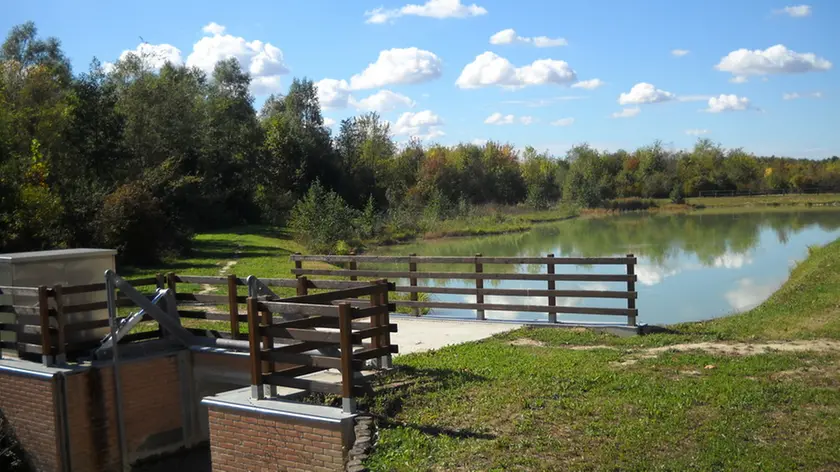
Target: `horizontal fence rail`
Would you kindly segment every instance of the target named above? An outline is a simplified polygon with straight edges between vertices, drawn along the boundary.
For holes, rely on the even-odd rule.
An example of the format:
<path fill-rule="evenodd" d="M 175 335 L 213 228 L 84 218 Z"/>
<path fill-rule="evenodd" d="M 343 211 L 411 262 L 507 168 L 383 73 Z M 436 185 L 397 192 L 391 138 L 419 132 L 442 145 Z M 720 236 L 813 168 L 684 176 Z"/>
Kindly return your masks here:
<path fill-rule="evenodd" d="M 622 257 L 568 258 L 556 257 L 552 254 L 542 257 L 486 257 L 479 254 L 473 257 L 441 256 L 309 255 L 293 254 L 290 259 L 296 265 L 290 272 L 307 283 L 325 283 L 320 280 L 310 281 L 307 277 L 346 277 L 355 282 L 360 277 L 408 279 L 409 285 L 399 284 L 394 287 L 395 292 L 408 294 L 408 300 L 399 299 L 392 301 L 396 306 L 407 307 L 418 317 L 421 309 L 443 308 L 475 311 L 477 319 L 485 319 L 485 311 L 497 311 L 546 313 L 549 322 L 556 323 L 558 313 L 571 314 L 626 316 L 628 325 L 635 326 L 638 317 L 635 267 L 637 260 L 633 253 Z M 563 306 L 557 299 L 572 298 L 592 299 L 626 299 L 626 308 Z M 557 289 L 557 282 L 603 282 L 624 284 L 624 290 L 579 290 Z M 545 297 L 547 305 L 484 303 L 484 296 Z M 621 267 L 622 273 L 601 274 L 581 273 L 558 273 L 558 266 L 594 266 Z M 546 283 L 546 289 L 516 288 L 484 288 L 485 281 L 537 281 Z M 491 272 L 493 265 L 537 265 L 545 267 L 545 273 Z M 418 294 L 466 295 L 475 297 L 475 302 L 420 301 Z M 434 264 L 470 265 L 469 271 L 420 271 L 417 266 Z M 473 283 L 473 287 L 445 287 L 421 285 L 420 281 L 453 280 Z M 405 265 L 407 270 L 373 269 L 358 269 L 362 263 Z M 339 265 L 341 268 L 304 268 L 304 262 L 318 262 Z"/>

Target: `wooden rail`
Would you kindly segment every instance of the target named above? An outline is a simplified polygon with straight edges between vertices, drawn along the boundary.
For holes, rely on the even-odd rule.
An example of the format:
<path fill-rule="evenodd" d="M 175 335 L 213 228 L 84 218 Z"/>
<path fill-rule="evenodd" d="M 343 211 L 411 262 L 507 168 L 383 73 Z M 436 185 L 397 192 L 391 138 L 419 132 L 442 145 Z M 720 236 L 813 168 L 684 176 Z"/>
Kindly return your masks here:
<path fill-rule="evenodd" d="M 257 398 L 263 398 L 265 394 L 264 386 L 293 388 L 342 396 L 347 411 L 355 410 L 354 396 L 365 386 L 357 374 L 363 369 L 365 359 L 379 359 L 380 366 L 387 366 L 391 355 L 399 350 L 390 341 L 390 333 L 397 331 L 397 325 L 389 322 L 388 292 L 394 287 L 385 281 L 359 282 L 355 286 L 328 293 L 308 294 L 309 283 L 304 277 L 298 284 L 298 297 L 270 301 L 252 297 L 247 298 L 247 315 L 249 330 L 250 364 L 252 391 Z M 343 380 L 338 384 L 299 377 L 327 369 L 339 369 Z M 362 308 L 346 300 L 370 296 L 370 307 Z M 353 323 L 362 318 L 369 318 L 369 323 Z"/>
<path fill-rule="evenodd" d="M 551 324 L 557 322 L 557 314 L 609 315 L 626 317 L 628 325 L 636 326 L 638 316 L 635 267 L 638 259 L 631 253 L 624 257 L 562 258 L 550 254 L 545 257 L 487 257 L 477 253 L 474 257 L 431 256 L 409 256 L 305 255 L 295 254 L 290 257 L 296 267 L 290 271 L 296 276 L 348 277 L 352 280 L 362 277 L 397 279 L 407 280 L 409 285 L 397 284 L 393 291 L 409 294 L 408 300 L 394 300 L 396 306 L 409 307 L 416 316 L 423 309 L 437 308 L 473 310 L 477 319 L 485 319 L 485 311 L 529 312 L 546 313 Z M 564 306 L 557 299 L 573 298 L 626 300 L 626 307 L 619 308 L 611 307 Z M 602 282 L 623 284 L 623 290 L 576 290 L 557 288 L 557 282 Z M 546 305 L 485 303 L 484 296 L 546 297 Z M 546 283 L 546 289 L 512 288 L 484 288 L 487 280 L 492 281 L 537 281 Z M 557 273 L 558 266 L 604 266 L 621 268 L 621 273 Z M 475 296 L 475 302 L 420 301 L 419 293 L 465 295 Z M 543 273 L 493 272 L 487 266 L 512 265 L 537 265 L 545 268 Z M 469 271 L 419 271 L 417 265 L 456 264 L 471 266 Z M 420 281 L 457 280 L 473 283 L 473 287 L 446 287 L 421 285 Z M 375 264 L 406 264 L 408 271 L 373 268 L 360 269 L 362 263 Z M 322 269 L 304 268 L 304 262 L 324 262 L 349 268 Z"/>

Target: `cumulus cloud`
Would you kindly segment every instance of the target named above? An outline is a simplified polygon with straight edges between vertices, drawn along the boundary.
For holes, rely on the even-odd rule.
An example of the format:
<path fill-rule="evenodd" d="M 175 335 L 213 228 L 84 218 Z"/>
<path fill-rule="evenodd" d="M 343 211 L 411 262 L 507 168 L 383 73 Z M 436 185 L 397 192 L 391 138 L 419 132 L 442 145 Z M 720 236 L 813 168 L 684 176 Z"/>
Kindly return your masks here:
<path fill-rule="evenodd" d="M 407 4 L 400 8 L 394 9 L 377 8 L 373 10 L 365 12 L 367 18 L 366 23 L 375 24 L 381 24 L 390 22 L 399 17 L 406 16 L 416 16 L 433 18 L 437 19 L 473 17 L 487 14 L 487 10 L 476 4 L 466 5 L 461 3 L 461 0 L 429 0 L 422 5 L 414 4 Z"/>
<path fill-rule="evenodd" d="M 734 76 L 728 80 L 730 83 L 739 84 L 746 83 L 748 82 L 748 78 L 746 76 L 742 76 L 738 75 L 739 76 Z"/>
<path fill-rule="evenodd" d="M 629 108 L 625 108 L 618 112 L 614 112 L 611 116 L 613 118 L 631 118 L 637 116 L 641 111 L 639 107 L 631 107 Z"/>
<path fill-rule="evenodd" d="M 581 88 L 589 90 L 593 90 L 605 85 L 605 82 L 600 79 L 596 78 L 594 79 L 585 80 L 574 83 L 571 87 L 574 88 Z"/>
<path fill-rule="evenodd" d="M 752 278 L 745 278 L 738 281 L 737 288 L 725 293 L 725 297 L 732 308 L 739 311 L 749 309 L 757 306 L 777 290 L 778 284 L 774 283 L 766 284 L 757 284 Z"/>
<path fill-rule="evenodd" d="M 763 50 L 755 50 L 741 49 L 731 52 L 714 67 L 718 70 L 731 73 L 736 76 L 746 77 L 752 75 L 787 74 L 801 73 L 830 70 L 832 63 L 825 59 L 817 56 L 813 53 L 798 53 L 785 47 L 784 45 L 779 44 Z"/>
<path fill-rule="evenodd" d="M 350 88 L 356 90 L 374 88 L 397 84 L 414 84 L 428 81 L 440 77 L 442 70 L 442 63 L 438 56 L 431 52 L 413 47 L 409 48 L 397 48 L 381 51 L 376 62 L 372 63 L 362 72 L 350 78 Z"/>
<path fill-rule="evenodd" d="M 324 122 L 324 126 L 329 128 L 330 127 L 334 126 L 337 123 L 336 120 L 328 117 L 324 117 L 323 122 Z"/>
<path fill-rule="evenodd" d="M 823 96 L 822 92 L 818 92 L 806 93 L 801 94 L 797 92 L 787 93 L 783 94 L 783 100 L 793 100 L 803 98 L 822 98 Z"/>
<path fill-rule="evenodd" d="M 807 5 L 795 5 L 793 6 L 787 6 L 781 9 L 775 10 L 774 9 L 774 13 L 779 14 L 784 14 L 796 18 L 800 18 L 810 16 L 812 12 L 811 6 Z"/>
<path fill-rule="evenodd" d="M 682 102 L 706 101 L 712 96 L 706 95 L 681 95 L 676 97 L 676 100 Z"/>
<path fill-rule="evenodd" d="M 519 118 L 521 124 L 526 125 L 526 126 L 536 122 L 536 118 L 532 116 L 523 116 Z"/>
<path fill-rule="evenodd" d="M 502 113 L 496 112 L 487 117 L 484 122 L 485 124 L 498 125 L 506 125 L 513 124 L 515 120 L 515 116 L 511 114 L 503 115 Z"/>
<path fill-rule="evenodd" d="M 226 29 L 225 27 L 214 22 L 211 22 L 203 27 L 202 30 L 203 32 L 215 35 L 224 33 Z"/>
<path fill-rule="evenodd" d="M 685 134 L 692 136 L 699 136 L 704 135 L 709 133 L 709 129 L 689 129 L 685 131 Z"/>
<path fill-rule="evenodd" d="M 672 100 L 676 98 L 675 94 L 663 90 L 657 89 L 651 84 L 647 83 L 636 83 L 628 93 L 621 93 L 618 101 L 620 105 L 637 104 L 646 104 L 663 102 Z"/>
<path fill-rule="evenodd" d="M 480 138 L 473 138 L 475 139 L 471 140 L 471 143 L 477 146 L 485 146 L 489 140 L 488 139 Z"/>
<path fill-rule="evenodd" d="M 516 44 L 531 44 L 540 48 L 564 46 L 569 45 L 565 38 L 550 38 L 546 36 L 530 37 L 518 36 L 514 29 L 505 29 L 491 36 L 490 43 L 495 45 Z"/>
<path fill-rule="evenodd" d="M 568 118 L 562 118 L 551 122 L 551 125 L 556 126 L 568 126 L 574 123 L 575 119 L 570 117 L 566 117 Z"/>
<path fill-rule="evenodd" d="M 287 74 L 289 70 L 285 64 L 282 51 L 274 45 L 257 40 L 248 41 L 243 38 L 224 33 L 225 27 L 215 23 L 210 23 L 203 28 L 204 32 L 211 35 L 202 38 L 194 44 L 192 53 L 187 57 L 186 65 L 190 67 L 196 67 L 208 73 L 212 72 L 217 62 L 231 58 L 236 58 L 244 70 L 250 73 L 252 80 L 252 91 L 257 94 L 269 93 L 279 90 L 281 75 Z"/>
<path fill-rule="evenodd" d="M 445 135 L 442 129 L 443 121 L 438 115 L 429 110 L 425 110 L 418 112 L 404 112 L 397 120 L 392 128 L 395 135 L 401 135 L 423 139 L 433 139 Z"/>
<path fill-rule="evenodd" d="M 476 57 L 474 61 L 465 66 L 456 82 L 457 86 L 464 89 L 470 89 L 491 86 L 498 86 L 510 88 L 520 88 L 525 86 L 551 84 L 568 85 L 577 79 L 576 72 L 564 61 L 546 59 L 536 60 L 532 64 L 517 68 L 506 59 L 488 51 Z"/>
<path fill-rule="evenodd" d="M 742 111 L 751 109 L 750 100 L 745 97 L 739 97 L 733 94 L 722 94 L 718 97 L 711 97 L 708 102 L 708 107 L 705 111 L 712 113 L 717 113 L 729 111 Z"/>
<path fill-rule="evenodd" d="M 673 49 L 671 52 L 672 55 L 676 57 L 682 57 L 689 54 L 690 52 L 689 50 L 683 49 Z"/>
<path fill-rule="evenodd" d="M 738 269 L 753 262 L 752 258 L 750 258 L 748 254 L 742 253 L 735 253 L 726 251 L 722 256 L 717 256 L 712 263 L 714 267 L 730 269 Z"/>
<path fill-rule="evenodd" d="M 347 107 L 351 97 L 350 93 L 349 84 L 344 80 L 331 79 L 327 78 L 316 82 L 317 94 L 320 106 L 325 109 L 338 109 Z"/>
<path fill-rule="evenodd" d="M 369 96 L 360 100 L 355 105 L 359 110 L 374 111 L 381 113 L 386 113 L 401 108 L 411 108 L 416 104 L 413 100 L 406 96 L 386 89 Z"/>

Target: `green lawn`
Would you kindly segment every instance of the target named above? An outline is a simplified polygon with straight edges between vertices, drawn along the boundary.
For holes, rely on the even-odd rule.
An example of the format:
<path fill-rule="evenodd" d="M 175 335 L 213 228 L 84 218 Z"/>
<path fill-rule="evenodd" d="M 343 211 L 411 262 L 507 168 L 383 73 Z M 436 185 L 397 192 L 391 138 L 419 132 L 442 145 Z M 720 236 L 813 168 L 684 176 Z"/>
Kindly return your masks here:
<path fill-rule="evenodd" d="M 816 250 L 793 271 L 790 281 L 764 304 L 747 313 L 709 322 L 674 326 L 676 332 L 629 338 L 562 329 L 525 329 L 479 342 L 445 348 L 438 351 L 397 357 L 398 370 L 382 379 L 379 394 L 360 403 L 379 417 L 379 439 L 368 465 L 371 470 L 755 470 L 840 470 L 840 300 L 840 240 Z M 790 353 L 775 345 L 764 351 L 757 343 L 822 339 L 822 346 L 806 346 Z M 727 354 L 712 348 L 743 347 L 746 342 L 754 344 L 753 355 Z"/>
<path fill-rule="evenodd" d="M 840 194 L 793 194 L 790 195 L 748 196 L 726 197 L 698 197 L 685 199 L 687 204 L 708 208 L 721 207 L 764 206 L 795 206 L 818 205 L 840 205 Z"/>

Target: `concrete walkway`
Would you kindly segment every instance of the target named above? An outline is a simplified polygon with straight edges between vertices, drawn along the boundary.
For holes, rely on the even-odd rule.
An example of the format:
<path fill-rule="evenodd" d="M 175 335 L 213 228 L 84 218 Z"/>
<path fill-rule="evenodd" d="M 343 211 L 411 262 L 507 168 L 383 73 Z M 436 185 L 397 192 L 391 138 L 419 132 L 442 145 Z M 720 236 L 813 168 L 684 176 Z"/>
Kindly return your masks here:
<path fill-rule="evenodd" d="M 520 328 L 522 324 L 511 322 L 478 321 L 420 318 L 401 316 L 391 316 L 390 321 L 398 325 L 398 332 L 390 334 L 392 343 L 398 345 L 400 354 L 407 354 L 438 349 L 446 346 L 484 339 L 497 334 Z"/>

